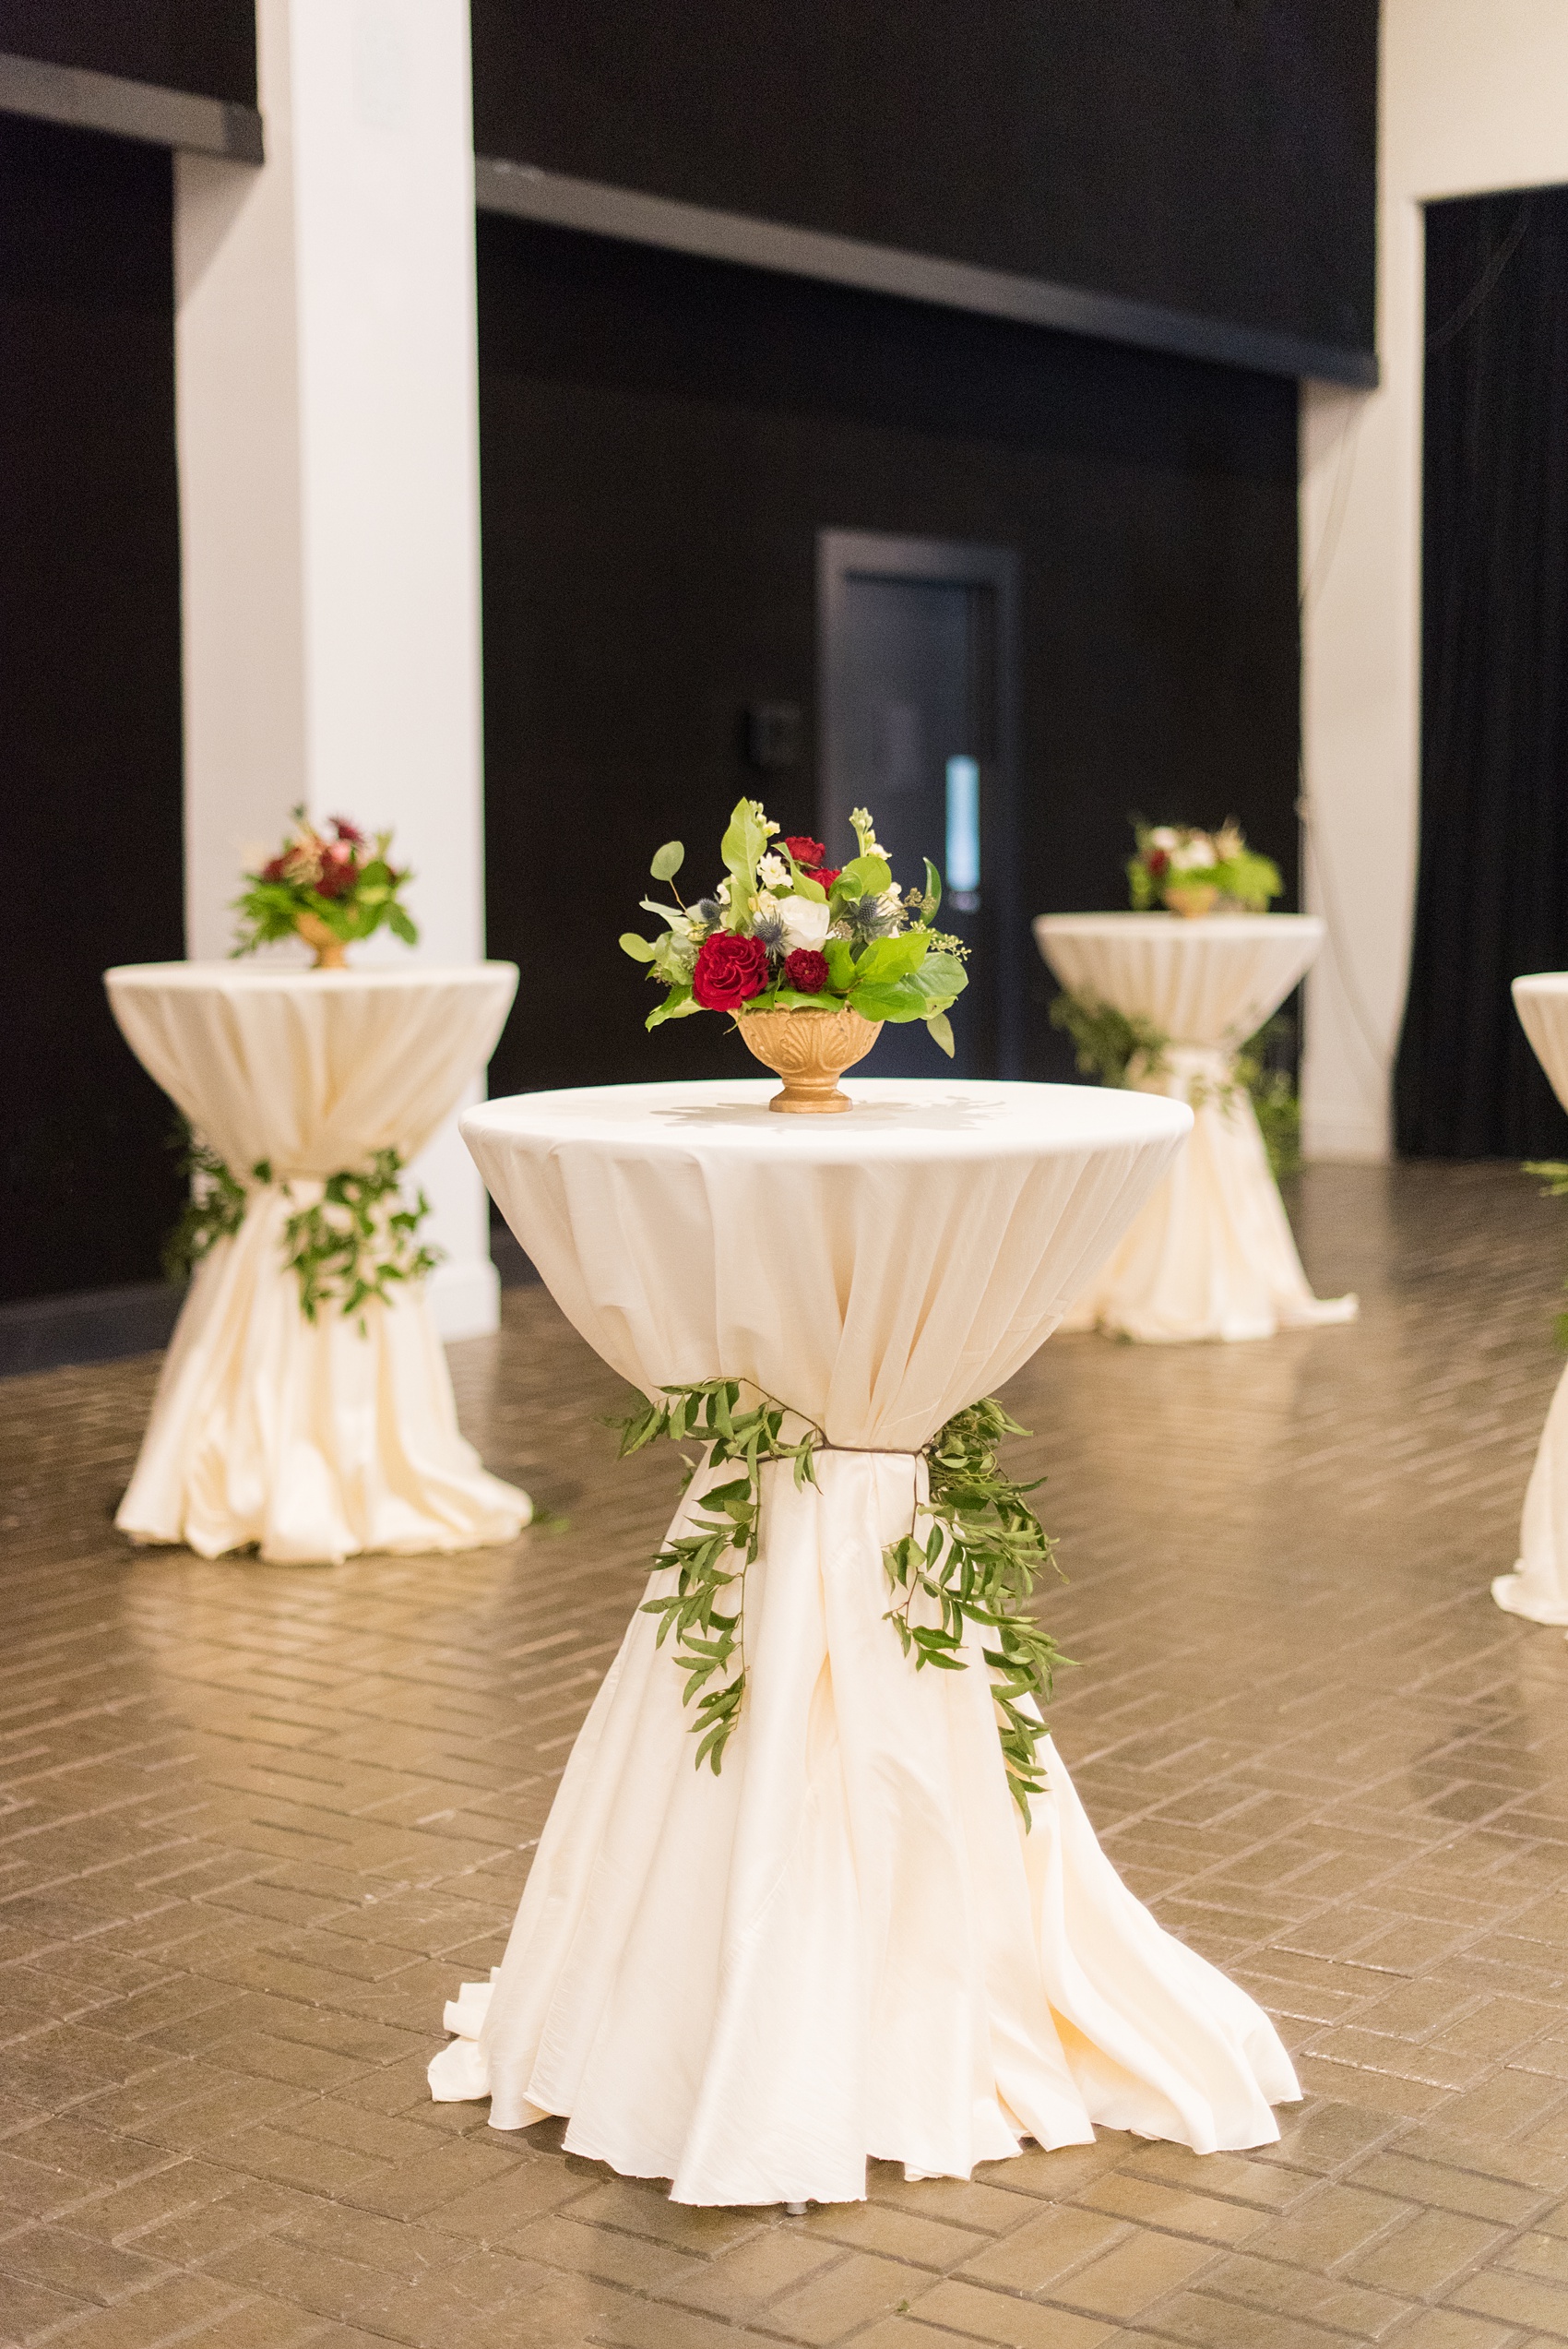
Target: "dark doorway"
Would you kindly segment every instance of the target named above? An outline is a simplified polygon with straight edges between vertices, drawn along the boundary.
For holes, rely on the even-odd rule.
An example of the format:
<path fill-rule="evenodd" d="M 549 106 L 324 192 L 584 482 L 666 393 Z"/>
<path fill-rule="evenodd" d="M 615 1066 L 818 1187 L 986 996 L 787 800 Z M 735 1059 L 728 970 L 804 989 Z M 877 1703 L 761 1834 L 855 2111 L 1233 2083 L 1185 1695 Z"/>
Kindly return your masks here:
<path fill-rule="evenodd" d="M 1406 1156 L 1568 1156 L 1568 1126 L 1513 1013 L 1509 982 L 1521 973 L 1568 966 L 1568 187 L 1446 201 L 1427 207 L 1427 336 L 1424 411 L 1423 632 L 1420 856 L 1409 994 L 1396 1079 L 1398 1148 Z"/>
<path fill-rule="evenodd" d="M 856 531 L 829 531 L 817 543 L 820 703 L 819 820 L 832 864 L 849 851 L 850 808 L 868 805 L 899 882 L 919 883 L 928 855 L 944 876 L 942 927 L 959 935 L 970 950 L 969 986 L 953 1012 L 956 1074 L 974 1076 L 1013 1071 L 998 1033 L 997 1002 L 1013 995 L 997 984 L 997 944 L 1015 925 L 987 921 L 988 899 L 1002 899 L 1014 861 L 1011 843 L 1012 646 L 1016 557 L 1010 549 Z M 939 1075 L 946 1065 L 922 1028 L 886 1029 L 878 1046 L 877 1073 L 895 1076 Z"/>

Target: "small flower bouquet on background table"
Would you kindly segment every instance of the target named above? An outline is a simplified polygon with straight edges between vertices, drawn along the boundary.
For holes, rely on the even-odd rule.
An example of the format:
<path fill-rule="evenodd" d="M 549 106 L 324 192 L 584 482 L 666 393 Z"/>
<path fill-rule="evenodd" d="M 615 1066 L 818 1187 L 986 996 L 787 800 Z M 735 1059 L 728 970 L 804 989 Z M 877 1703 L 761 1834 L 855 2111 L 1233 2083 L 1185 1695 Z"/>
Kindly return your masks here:
<path fill-rule="evenodd" d="M 1188 826 L 1151 826 L 1134 818 L 1136 851 L 1127 866 L 1132 908 L 1141 912 L 1163 903 L 1171 912 L 1195 919 L 1219 909 L 1265 912 L 1270 900 L 1283 892 L 1282 877 L 1272 860 L 1249 850 L 1240 827 L 1229 820 L 1213 833 Z"/>
<path fill-rule="evenodd" d="M 416 945 L 419 932 L 398 894 L 411 876 L 389 864 L 390 829 L 371 838 L 345 817 L 328 817 L 327 831 L 318 830 L 301 805 L 293 811 L 291 828 L 279 854 L 244 876 L 246 887 L 232 907 L 241 918 L 233 956 L 244 956 L 267 944 L 296 935 L 314 949 L 315 969 L 345 969 L 347 946 L 371 936 L 384 922 L 406 945 Z"/>
<path fill-rule="evenodd" d="M 643 900 L 644 908 L 668 924 L 655 940 L 627 931 L 620 945 L 667 990 L 646 1025 L 708 1010 L 731 1013 L 751 1052 L 784 1078 L 784 1090 L 768 1103 L 776 1111 L 813 1114 L 842 1112 L 851 1107 L 837 1079 L 870 1052 L 884 1021 L 921 1021 L 950 1057 L 954 1044 L 946 1012 L 966 984 L 963 942 L 934 928 L 942 888 L 935 867 L 926 859 L 924 888 L 899 892 L 865 809 L 851 812 L 858 853 L 841 867 L 826 866 L 825 844 L 802 835 L 782 837 L 758 803 L 743 799 L 735 807 L 719 848 L 726 873 L 713 894 L 686 906 Z M 684 860 L 683 845 L 672 841 L 659 849 L 649 868 L 655 880 L 672 887 Z"/>

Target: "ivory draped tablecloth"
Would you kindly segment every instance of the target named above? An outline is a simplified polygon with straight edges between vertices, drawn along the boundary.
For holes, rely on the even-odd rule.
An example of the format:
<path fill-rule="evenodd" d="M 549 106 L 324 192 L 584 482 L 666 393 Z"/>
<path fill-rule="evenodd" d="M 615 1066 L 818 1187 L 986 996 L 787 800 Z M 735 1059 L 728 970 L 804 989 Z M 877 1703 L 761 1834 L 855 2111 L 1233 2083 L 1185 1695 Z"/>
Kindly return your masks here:
<path fill-rule="evenodd" d="M 282 1246 L 289 1215 L 319 1198 L 328 1174 L 368 1168 L 376 1151 L 391 1147 L 410 1162 L 431 1139 L 493 1047 L 517 987 L 516 966 L 325 972 L 179 963 L 118 967 L 104 974 L 113 1012 L 135 1055 L 250 1192 L 242 1226 L 199 1263 L 172 1339 L 135 1473 L 114 1521 L 137 1542 L 184 1543 L 208 1557 L 255 1544 L 270 1562 L 336 1562 L 357 1551 L 448 1552 L 512 1538 L 532 1513 L 528 1496 L 486 1473 L 458 1431 L 450 1377 L 422 1282 L 364 1306 L 363 1326 L 329 1300 L 309 1322 Z M 262 1186 L 251 1170 L 269 1160 L 275 1181 Z"/>
<path fill-rule="evenodd" d="M 501 1101 L 468 1114 L 462 1129 L 493 1194 L 565 1315 L 601 1356 L 643 1391 L 727 1374 L 782 1400 L 826 1431 L 816 1485 L 797 1490 L 788 1463 L 764 1468 L 760 1554 L 745 1586 L 747 1695 L 719 1777 L 696 1769 L 682 1673 L 648 1614 L 636 1613 L 565 1768 L 501 1968 L 446 2006 L 453 2041 L 430 2066 L 436 2099 L 490 2099 L 494 2128 L 568 2115 L 566 2147 L 631 2176 L 671 2178 L 674 2200 L 715 2205 L 862 2199 L 868 2155 L 902 2161 L 909 2174 L 960 2176 L 1020 2146 L 1091 2142 L 1095 2121 L 1210 2150 L 1273 2140 L 1271 2104 L 1300 2093 L 1272 2025 L 1248 1997 L 1157 1926 L 1105 1859 L 1053 1746 L 1027 1835 L 1007 1785 L 980 1643 L 971 1638 L 963 1672 L 915 1671 L 890 1625 L 883 1547 L 907 1532 L 927 1485 L 919 1449 L 954 1412 L 1002 1384 L 1033 1353 L 1171 1162 L 1192 1123 L 1181 1103 L 1068 1086 L 850 1079 L 854 1114 L 833 1121 L 771 1115 L 772 1080 L 594 1089 Z M 712 1472 L 699 1471 L 671 1531 L 688 1526 Z"/>
<path fill-rule="evenodd" d="M 1505 1610 L 1546 1625 L 1568 1626 L 1568 1372 L 1564 1370 L 1551 1401 L 1526 1489 L 1521 1522 L 1520 1556 L 1513 1570 L 1491 1580 L 1494 1602 Z M 1527 1038 L 1560 1102 L 1568 1108 L 1568 973 L 1540 973 L 1515 978 L 1512 990 L 1515 1009 Z"/>
<path fill-rule="evenodd" d="M 1039 916 L 1033 926 L 1041 955 L 1066 989 L 1146 1020 L 1171 1041 L 1159 1073 L 1133 1074 L 1134 1088 L 1188 1101 L 1194 1110 L 1194 1139 L 1171 1173 L 1079 1301 L 1064 1328 L 1104 1330 L 1146 1342 L 1260 1339 L 1290 1329 L 1349 1320 L 1358 1311 L 1354 1296 L 1318 1301 L 1307 1283 L 1250 1100 L 1231 1077 L 1234 1054 L 1284 999 L 1314 960 L 1324 935 L 1322 922 L 1311 916 L 1220 914 L 1188 920 L 1164 912 Z"/>

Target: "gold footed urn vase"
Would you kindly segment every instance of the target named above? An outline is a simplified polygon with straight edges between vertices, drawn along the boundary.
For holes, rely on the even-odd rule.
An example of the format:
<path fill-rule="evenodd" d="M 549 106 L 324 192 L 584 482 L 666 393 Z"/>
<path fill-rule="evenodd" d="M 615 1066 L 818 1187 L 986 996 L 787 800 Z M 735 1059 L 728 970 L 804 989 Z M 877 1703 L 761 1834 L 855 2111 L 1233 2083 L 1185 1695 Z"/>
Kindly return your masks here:
<path fill-rule="evenodd" d="M 342 970 L 347 968 L 345 943 L 316 916 L 304 909 L 295 916 L 295 933 L 315 950 L 314 969 Z"/>
<path fill-rule="evenodd" d="M 848 1005 L 841 1011 L 793 1008 L 739 1015 L 737 1025 L 752 1055 L 783 1079 L 783 1090 L 768 1102 L 768 1110 L 784 1114 L 823 1115 L 848 1112 L 854 1104 L 838 1088 L 838 1078 L 870 1053 L 884 1023 L 868 1020 Z"/>

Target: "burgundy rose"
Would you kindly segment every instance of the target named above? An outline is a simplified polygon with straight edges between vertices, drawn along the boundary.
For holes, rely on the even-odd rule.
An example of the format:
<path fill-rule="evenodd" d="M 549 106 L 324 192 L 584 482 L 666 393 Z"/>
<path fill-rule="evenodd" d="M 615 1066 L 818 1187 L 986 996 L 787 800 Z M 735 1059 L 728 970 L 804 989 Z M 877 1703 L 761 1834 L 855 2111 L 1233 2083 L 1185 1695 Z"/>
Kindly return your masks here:
<path fill-rule="evenodd" d="M 318 894 L 333 900 L 350 892 L 357 881 L 358 874 L 351 848 L 340 843 L 331 843 L 324 849 L 321 873 L 315 885 Z"/>
<path fill-rule="evenodd" d="M 763 991 L 767 980 L 767 954 L 760 939 L 721 931 L 706 937 L 699 949 L 693 978 L 693 995 L 703 1008 L 730 1012 Z"/>
<path fill-rule="evenodd" d="M 261 869 L 259 878 L 264 882 L 279 882 L 286 878 L 286 858 L 280 854 L 267 862 Z"/>
<path fill-rule="evenodd" d="M 826 853 L 825 844 L 806 836 L 785 836 L 783 844 L 797 864 L 804 868 L 814 868 L 821 864 Z"/>
<path fill-rule="evenodd" d="M 813 876 L 825 889 L 829 891 L 839 877 L 843 868 L 833 868 L 822 867 L 815 872 Z"/>
<path fill-rule="evenodd" d="M 784 963 L 784 977 L 790 987 L 802 994 L 814 994 L 825 991 L 828 985 L 829 967 L 826 956 L 817 950 L 807 948 L 796 948 L 789 954 Z"/>
<path fill-rule="evenodd" d="M 1146 860 L 1147 868 L 1154 878 L 1160 879 L 1169 869 L 1170 861 L 1169 853 L 1162 849 L 1156 849 L 1149 852 Z"/>
<path fill-rule="evenodd" d="M 356 846 L 365 845 L 366 837 L 361 829 L 348 819 L 339 817 L 335 817 L 328 819 L 332 824 L 339 841 Z"/>

